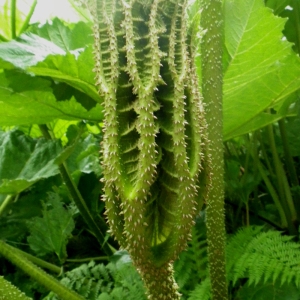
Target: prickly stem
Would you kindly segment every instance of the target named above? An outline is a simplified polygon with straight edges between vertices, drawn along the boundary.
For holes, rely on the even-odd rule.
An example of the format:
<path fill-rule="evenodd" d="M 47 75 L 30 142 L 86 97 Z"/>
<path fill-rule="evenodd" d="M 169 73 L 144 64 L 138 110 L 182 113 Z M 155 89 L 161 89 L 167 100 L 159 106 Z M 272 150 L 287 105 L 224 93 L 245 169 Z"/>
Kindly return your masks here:
<path fill-rule="evenodd" d="M 224 172 L 223 149 L 222 126 L 222 42 L 223 29 L 222 0 L 202 0 L 201 26 L 205 33 L 201 45 L 202 79 L 202 89 L 206 111 L 206 116 L 208 127 L 208 137 L 209 141 L 208 154 L 211 160 L 210 184 L 210 188 L 207 196 L 207 207 L 206 211 L 207 217 L 207 233 L 209 264 L 212 289 L 212 295 L 214 300 L 228 299 L 225 266 L 225 237 L 224 204 Z"/>
<path fill-rule="evenodd" d="M 104 180 L 104 194 L 103 199 L 106 203 L 106 212 L 111 231 L 122 246 L 128 250 L 147 287 L 149 299 L 180 299 L 178 288 L 173 277 L 172 262 L 186 246 L 188 237 L 196 215 L 197 197 L 199 190 L 199 175 L 203 159 L 202 152 L 206 128 L 203 109 L 194 62 L 194 45 L 189 44 L 191 40 L 188 36 L 186 10 L 188 0 L 91 0 L 87 3 L 94 17 L 94 47 L 96 82 L 102 97 L 105 114 L 102 150 L 102 160 Z"/>

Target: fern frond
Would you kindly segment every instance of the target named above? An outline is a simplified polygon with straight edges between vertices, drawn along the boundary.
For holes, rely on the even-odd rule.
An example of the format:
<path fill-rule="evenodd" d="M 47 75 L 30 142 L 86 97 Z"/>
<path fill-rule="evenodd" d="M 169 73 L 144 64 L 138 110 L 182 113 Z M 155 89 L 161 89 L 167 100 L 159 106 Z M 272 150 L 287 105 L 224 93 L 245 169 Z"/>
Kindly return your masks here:
<path fill-rule="evenodd" d="M 131 261 L 119 259 L 117 262 L 112 262 L 105 266 L 104 264 L 95 264 L 94 260 L 87 264 L 83 264 L 76 268 L 66 273 L 64 278 L 61 281 L 62 284 L 76 291 L 86 299 L 89 300 L 121 300 L 125 299 L 136 300 L 146 300 L 146 298 L 144 286 L 139 274 L 132 265 Z M 52 292 L 43 300 L 60 300 Z"/>
<path fill-rule="evenodd" d="M 206 300 L 210 300 L 211 298 L 211 287 L 210 289 L 211 283 L 209 278 L 207 278 L 203 281 L 202 281 L 190 295 L 191 296 L 187 299 L 190 300 L 199 300 L 197 299 Z"/>
<path fill-rule="evenodd" d="M 192 237 L 188 244 L 187 250 L 181 253 L 178 260 L 176 260 L 174 264 L 175 276 L 176 281 L 179 286 L 179 290 L 183 298 L 187 296 L 190 291 L 195 289 L 196 285 L 206 278 L 208 273 L 207 270 L 207 246 L 205 234 L 204 224 L 200 224 L 201 228 L 197 228 L 200 226 L 194 226 L 192 229 Z"/>
<path fill-rule="evenodd" d="M 240 278 L 249 278 L 249 284 L 256 284 L 261 281 L 267 282 L 269 279 L 273 282 L 279 280 L 281 284 L 294 282 L 298 287 L 300 282 L 300 253 L 299 249 L 300 245 L 292 241 L 291 242 L 292 237 L 280 235 L 280 232 L 274 231 L 263 231 L 263 227 L 248 227 L 241 230 L 230 240 L 227 249 L 228 268 L 229 278 L 234 284 Z"/>
<path fill-rule="evenodd" d="M 300 245 L 292 241 L 292 237 L 282 235 L 277 231 L 264 231 L 264 227 L 258 226 L 252 226 L 241 229 L 233 236 L 228 240 L 226 251 L 227 259 L 227 279 L 235 285 L 239 279 L 248 279 L 247 283 L 237 292 L 240 297 L 240 293 L 247 295 L 255 295 L 251 299 L 266 299 L 264 298 L 256 298 L 258 294 L 254 293 L 254 289 L 258 293 L 260 289 L 256 286 L 274 286 L 273 295 L 280 293 L 282 287 L 287 291 L 290 286 L 292 290 L 299 289 L 300 277 Z M 200 299 L 210 299 L 210 280 L 208 276 L 205 280 L 198 284 L 190 296 L 189 300 Z M 250 298 L 239 297 L 235 299 L 250 299 Z M 181 275 L 184 272 L 180 269 L 178 269 Z M 187 261 L 187 256 L 183 258 Z M 251 294 L 251 285 L 253 289 Z M 194 257 L 196 262 L 197 256 Z M 288 298 L 291 299 L 299 299 L 297 298 Z M 268 293 L 270 294 L 270 288 Z"/>

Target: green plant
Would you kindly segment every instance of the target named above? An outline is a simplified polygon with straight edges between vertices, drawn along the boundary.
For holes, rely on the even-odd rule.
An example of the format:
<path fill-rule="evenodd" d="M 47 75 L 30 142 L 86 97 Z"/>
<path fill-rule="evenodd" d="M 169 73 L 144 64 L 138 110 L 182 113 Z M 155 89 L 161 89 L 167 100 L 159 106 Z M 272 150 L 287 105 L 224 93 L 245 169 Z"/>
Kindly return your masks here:
<path fill-rule="evenodd" d="M 0 43 L 0 96 L 1 100 L 0 119 L 1 132 L 0 137 L 0 237 L 13 246 L 19 258 L 25 256 L 31 261 L 57 275 L 63 269 L 66 273 L 81 263 L 92 260 L 107 260 L 118 245 L 105 233 L 107 229 L 103 216 L 104 204 L 98 200 L 102 185 L 98 181 L 103 175 L 98 163 L 99 143 L 102 139 L 103 117 L 103 96 L 99 96 L 94 83 L 92 48 L 92 33 L 89 25 L 81 22 L 69 25 L 55 18 L 51 24 L 27 26 L 27 32 L 12 41 Z M 262 0 L 225 0 L 223 4 L 224 17 L 223 62 L 223 131 L 226 149 L 226 219 L 228 232 L 235 233 L 239 226 L 254 224 L 267 224 L 281 231 L 297 233 L 299 209 L 296 204 L 297 218 L 290 222 L 289 211 L 295 215 L 291 204 L 297 199 L 299 191 L 298 179 L 299 169 L 299 114 L 297 102 L 299 98 L 299 60 L 282 34 L 297 45 L 297 19 L 296 8 L 290 11 L 284 9 L 287 4 L 294 8 L 295 0 L 271 0 L 266 2 L 275 12 L 265 7 Z M 206 250 L 203 232 L 194 230 L 189 250 L 181 255 L 181 261 L 175 263 L 175 277 L 184 300 L 194 290 L 192 297 L 210 298 L 210 282 L 206 268 Z M 26 224 L 52 215 L 53 204 L 49 198 L 49 194 L 54 193 L 63 209 L 73 207 L 70 221 L 75 223 L 73 231 L 68 233 L 64 244 L 57 243 L 62 236 L 56 236 L 55 247 L 42 247 L 49 245 L 36 237 L 35 247 L 29 248 L 28 239 L 32 234 Z M 282 294 L 286 293 L 290 299 L 299 299 L 295 283 L 296 277 L 280 286 L 280 281 L 260 280 L 257 285 L 250 284 L 246 273 L 234 283 L 229 280 L 229 297 L 239 299 L 266 299 L 270 294 L 275 300 L 284 299 Z M 31 280 L 2 256 L 0 266 L 5 278 L 34 299 L 41 299 L 47 292 Z M 200 14 L 199 0 L 187 8 L 189 19 L 186 35 L 190 41 L 199 35 L 203 36 L 206 28 L 199 30 Z M 280 186 L 275 175 L 269 138 L 263 127 L 273 123 L 272 129 L 279 163 L 286 171 L 287 176 L 280 176 Z M 200 48 L 194 52 L 200 88 L 203 82 Z M 10 32 L 11 22 L 8 16 L 0 19 L 0 32 Z M 98 297 L 125 297 L 123 286 L 117 286 L 113 295 L 102 293 Z M 81 280 L 81 289 L 89 288 L 90 281 Z M 200 180 L 202 185 L 205 173 L 202 169 Z M 290 200 L 288 210 L 284 208 L 286 200 Z M 278 127 L 275 122 L 286 116 Z M 287 21 L 273 14 L 289 17 Z M 49 222 L 49 233 L 55 222 Z M 135 115 L 130 107 L 127 113 Z M 61 172 L 65 174 L 64 181 L 60 177 Z M 279 189 L 283 183 L 283 194 Z M 12 39 L 9 34 L 5 40 Z M 153 114 L 159 116 L 159 110 Z M 56 233 L 59 226 L 54 226 Z M 240 135 L 250 133 L 247 137 Z M 14 1 L 4 1 L 9 4 Z"/>
<path fill-rule="evenodd" d="M 292 237 L 281 235 L 279 232 L 270 230 L 265 231 L 263 227 L 257 226 L 249 226 L 241 229 L 233 236 L 228 240 L 226 249 L 227 261 L 226 271 L 232 299 L 265 299 L 262 297 L 267 297 L 276 299 L 280 299 L 281 293 L 289 299 L 299 299 L 294 297 L 299 297 L 300 271 L 298 266 L 300 258 L 299 244 L 292 241 Z M 211 293 L 210 279 L 209 278 L 203 278 L 201 284 L 197 285 L 194 290 L 190 294 L 189 300 L 204 299 L 210 299 Z"/>
<path fill-rule="evenodd" d="M 92 261 L 87 264 L 83 264 L 66 273 L 61 281 L 61 283 L 81 294 L 86 299 L 92 300 L 95 299 L 102 300 L 106 299 L 109 300 L 119 300 L 123 299 L 140 300 L 146 299 L 145 291 L 143 283 L 139 275 L 134 267 L 128 254 L 126 251 L 118 251 L 111 257 L 111 261 L 108 265 L 100 264 L 96 264 Z M 58 300 L 54 293 L 50 293 L 44 300 Z"/>
<path fill-rule="evenodd" d="M 94 16 L 94 49 L 96 80 L 100 96 L 104 98 L 103 104 L 105 113 L 102 153 L 104 180 L 104 189 L 108 220 L 113 234 L 124 248 L 128 250 L 147 287 L 149 299 L 179 299 L 176 283 L 173 278 L 172 262 L 185 247 L 187 238 L 191 229 L 197 207 L 198 179 L 203 152 L 201 144 L 206 144 L 204 115 L 197 83 L 196 69 L 194 65 L 195 43 L 187 34 L 186 1 L 151 1 L 105 1 L 101 2 L 89 1 L 87 5 Z"/>

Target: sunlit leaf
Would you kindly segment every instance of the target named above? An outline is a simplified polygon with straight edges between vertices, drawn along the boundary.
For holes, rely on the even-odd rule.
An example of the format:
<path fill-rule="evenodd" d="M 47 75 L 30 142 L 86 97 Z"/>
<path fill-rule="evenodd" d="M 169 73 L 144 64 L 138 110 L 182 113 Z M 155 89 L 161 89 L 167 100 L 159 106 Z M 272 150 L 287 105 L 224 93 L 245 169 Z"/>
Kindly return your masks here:
<path fill-rule="evenodd" d="M 291 51 L 291 45 L 282 38 L 282 31 L 286 20 L 274 16 L 269 8 L 265 7 L 262 0 L 231 0 L 225 2 L 225 43 L 227 55 L 227 60 L 225 64 L 224 85 L 224 140 L 228 139 L 260 128 L 281 118 L 281 114 L 273 115 L 265 111 L 271 107 L 281 105 L 290 94 L 300 88 L 300 59 Z"/>
<path fill-rule="evenodd" d="M 79 120 L 83 119 L 98 122 L 102 121 L 102 110 L 100 105 L 98 104 L 93 108 L 89 110 L 86 109 L 72 97 L 70 100 L 62 101 L 57 101 L 52 92 L 49 81 L 41 78 L 36 78 L 23 74 L 12 73 L 15 75 L 10 77 L 8 73 L 0 73 L 0 103 L 1 107 L 0 114 L 0 126 L 6 126 L 28 124 L 42 124 L 50 122 L 58 118 L 66 120 Z"/>
<path fill-rule="evenodd" d="M 93 44 L 93 39 L 91 27 L 85 23 L 81 22 L 77 23 L 71 28 L 68 26 L 66 26 L 60 19 L 56 18 L 52 20 L 51 24 L 47 23 L 42 26 L 38 25 L 33 26 L 30 31 L 38 36 L 50 41 L 58 46 L 65 51 L 69 51 L 81 48 L 85 48 L 89 44 Z"/>

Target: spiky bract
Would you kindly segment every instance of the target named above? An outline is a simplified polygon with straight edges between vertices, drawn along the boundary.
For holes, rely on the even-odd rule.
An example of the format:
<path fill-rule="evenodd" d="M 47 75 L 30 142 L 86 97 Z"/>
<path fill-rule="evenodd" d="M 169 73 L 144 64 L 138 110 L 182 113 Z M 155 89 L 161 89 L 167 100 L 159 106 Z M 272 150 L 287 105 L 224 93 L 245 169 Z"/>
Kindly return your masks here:
<path fill-rule="evenodd" d="M 102 159 L 104 176 L 104 189 L 108 220 L 113 234 L 124 248 L 129 251 L 149 290 L 149 299 L 179 299 L 176 285 L 172 277 L 172 267 L 170 263 L 185 247 L 195 215 L 199 173 L 202 159 L 201 151 L 203 140 L 203 111 L 194 64 L 193 48 L 188 41 L 187 31 L 186 10 L 187 0 L 94 0 L 88 2 L 95 19 L 94 29 L 95 41 L 94 53 L 96 78 L 100 93 L 104 100 L 103 104 L 105 113 Z M 156 283 L 155 294 L 151 290 Z"/>

